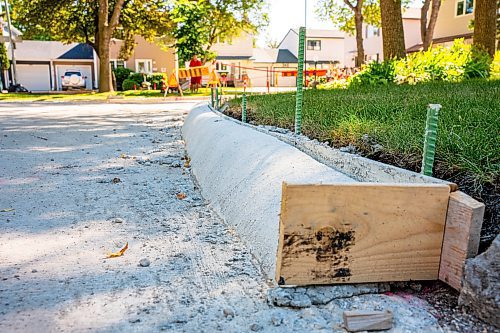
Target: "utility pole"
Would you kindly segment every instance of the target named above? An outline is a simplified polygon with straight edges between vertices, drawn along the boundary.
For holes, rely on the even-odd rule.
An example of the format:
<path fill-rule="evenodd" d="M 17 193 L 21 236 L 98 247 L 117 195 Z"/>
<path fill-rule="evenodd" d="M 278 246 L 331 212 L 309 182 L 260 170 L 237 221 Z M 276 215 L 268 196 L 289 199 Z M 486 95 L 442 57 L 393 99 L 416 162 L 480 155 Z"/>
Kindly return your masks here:
<path fill-rule="evenodd" d="M 10 15 L 9 11 L 9 7 L 8 0 L 4 0 L 8 26 L 10 42 L 12 58 L 13 81 L 13 85 L 17 85 L 17 73 L 16 66 L 15 53 L 15 49 L 14 51 L 15 46 L 12 33 L 12 28 Z"/>

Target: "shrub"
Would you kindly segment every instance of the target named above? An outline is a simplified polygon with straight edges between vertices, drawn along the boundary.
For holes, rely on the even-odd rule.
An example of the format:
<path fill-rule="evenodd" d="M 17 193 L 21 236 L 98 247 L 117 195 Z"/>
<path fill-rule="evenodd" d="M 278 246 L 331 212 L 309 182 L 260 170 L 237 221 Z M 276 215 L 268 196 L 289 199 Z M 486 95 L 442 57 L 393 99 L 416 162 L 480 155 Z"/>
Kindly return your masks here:
<path fill-rule="evenodd" d="M 465 79 L 488 77 L 489 73 L 491 60 L 488 54 L 484 51 L 473 46 L 466 44 L 463 39 L 457 39 L 451 47 L 438 46 L 427 50 L 409 54 L 404 58 L 396 60 L 379 63 L 373 62 L 364 67 L 359 73 L 352 77 L 351 82 L 354 85 L 363 85 L 386 84 L 390 82 L 394 82 L 400 84 L 406 83 L 411 85 L 433 81 L 459 82 Z"/>
<path fill-rule="evenodd" d="M 492 79 L 500 79 L 500 50 L 498 51 L 496 51 L 495 55 L 490 67 L 490 75 Z"/>
<path fill-rule="evenodd" d="M 336 79 L 338 80 L 334 80 L 324 83 L 320 84 L 317 88 L 321 90 L 338 89 L 345 89 L 347 88 L 349 83 L 348 80 L 344 79 Z"/>
<path fill-rule="evenodd" d="M 122 84 L 122 89 L 125 91 L 130 90 L 134 90 L 134 86 L 140 86 L 136 81 L 129 79 L 125 79 Z"/>
<path fill-rule="evenodd" d="M 394 63 L 391 61 L 385 61 L 380 63 L 376 62 L 372 62 L 364 66 L 360 72 L 351 77 L 350 82 L 355 85 L 362 85 L 387 84 L 394 81 Z"/>
<path fill-rule="evenodd" d="M 116 68 L 112 71 L 114 72 L 116 81 L 117 87 L 118 90 L 122 90 L 122 85 L 124 80 L 128 79 L 130 75 L 132 72 L 133 71 L 127 68 Z"/>

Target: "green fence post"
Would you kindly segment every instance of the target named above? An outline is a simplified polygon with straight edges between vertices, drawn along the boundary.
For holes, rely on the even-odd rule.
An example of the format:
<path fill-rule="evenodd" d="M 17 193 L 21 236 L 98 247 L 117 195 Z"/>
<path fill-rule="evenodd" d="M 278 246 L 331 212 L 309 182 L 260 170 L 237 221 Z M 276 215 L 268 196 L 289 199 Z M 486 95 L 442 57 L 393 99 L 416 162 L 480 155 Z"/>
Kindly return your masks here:
<path fill-rule="evenodd" d="M 436 145 L 437 134 L 438 120 L 438 116 L 439 112 L 442 107 L 440 104 L 429 104 L 427 111 L 427 115 L 425 135 L 424 141 L 423 154 L 422 162 L 421 173 L 427 176 L 432 176 Z"/>
<path fill-rule="evenodd" d="M 304 59 L 304 55 L 305 47 L 304 49 L 306 31 L 305 27 L 300 27 L 299 32 L 298 62 L 297 76 L 296 85 L 296 98 L 295 121 L 295 134 L 301 134 L 302 113 L 303 103 L 303 81 Z"/>
<path fill-rule="evenodd" d="M 247 119 L 247 108 L 246 93 L 244 92 L 242 96 L 242 122 L 245 123 L 246 123 Z"/>

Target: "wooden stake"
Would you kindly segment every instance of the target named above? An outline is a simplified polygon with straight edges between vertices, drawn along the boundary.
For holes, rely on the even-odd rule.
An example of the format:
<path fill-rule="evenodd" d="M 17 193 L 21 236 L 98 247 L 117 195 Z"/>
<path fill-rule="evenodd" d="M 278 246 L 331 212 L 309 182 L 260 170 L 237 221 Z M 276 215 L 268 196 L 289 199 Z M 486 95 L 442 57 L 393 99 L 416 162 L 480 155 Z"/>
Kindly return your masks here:
<path fill-rule="evenodd" d="M 465 264 L 465 260 L 477 255 L 479 244 L 485 206 L 462 192 L 458 191 L 450 194 L 450 197 L 446 222 L 441 259 L 439 274 L 439 279 L 457 290 L 461 290 L 463 271 Z"/>

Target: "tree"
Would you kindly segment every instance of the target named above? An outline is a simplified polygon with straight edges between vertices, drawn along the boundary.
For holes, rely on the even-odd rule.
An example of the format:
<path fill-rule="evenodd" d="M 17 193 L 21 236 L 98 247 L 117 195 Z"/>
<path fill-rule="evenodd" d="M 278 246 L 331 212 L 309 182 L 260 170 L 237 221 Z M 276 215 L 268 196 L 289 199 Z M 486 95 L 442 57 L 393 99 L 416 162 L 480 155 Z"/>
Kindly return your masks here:
<path fill-rule="evenodd" d="M 184 0 L 175 0 L 172 12 L 172 18 L 175 24 L 172 34 L 176 41 L 175 45 L 178 51 L 179 57 L 181 61 L 188 61 L 195 53 L 205 61 L 216 56 L 211 50 L 212 46 L 218 42 L 226 42 L 239 35 L 243 32 L 255 33 L 268 22 L 267 14 L 264 12 L 265 0 L 198 0 L 194 1 Z"/>
<path fill-rule="evenodd" d="M 25 38 L 42 36 L 46 39 L 57 40 L 67 43 L 76 42 L 83 42 L 93 47 L 99 58 L 99 92 L 105 92 L 112 91 L 109 57 L 109 46 L 112 37 L 123 35 L 141 35 L 150 40 L 156 36 L 164 34 L 170 26 L 168 2 L 159 0 L 21 0 L 12 0 L 14 8 L 13 17 L 18 27 L 25 32 Z"/>
<path fill-rule="evenodd" d="M 421 37 L 423 45 L 423 49 L 426 50 L 428 49 L 432 42 L 435 27 L 442 0 L 424 0 L 423 6 L 421 9 L 421 18 L 420 23 Z M 430 16 L 428 20 L 429 9 L 430 9 Z"/>
<path fill-rule="evenodd" d="M 380 0 L 381 20 L 382 26 L 384 59 L 402 58 L 406 55 L 402 17 L 402 5 L 401 0 Z"/>
<path fill-rule="evenodd" d="M 473 41 L 474 45 L 485 50 L 493 57 L 495 52 L 496 35 L 497 5 L 494 0 L 476 0 L 475 2 L 474 17 L 474 30 Z"/>
<path fill-rule="evenodd" d="M 316 14 L 322 19 L 328 18 L 339 30 L 352 34 L 354 33 L 356 37 L 357 52 L 356 65 L 358 67 L 364 63 L 365 56 L 363 42 L 363 23 L 366 22 L 367 24 L 379 27 L 381 22 L 379 4 L 378 0 L 344 0 L 341 2 L 337 0 L 320 0 L 316 9 Z"/>
<path fill-rule="evenodd" d="M 266 42 L 266 47 L 273 49 L 277 49 L 279 47 L 280 43 L 276 40 L 272 39 L 268 39 Z"/>

